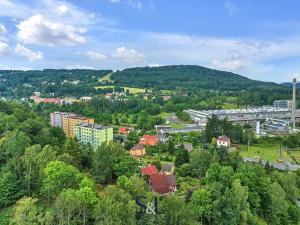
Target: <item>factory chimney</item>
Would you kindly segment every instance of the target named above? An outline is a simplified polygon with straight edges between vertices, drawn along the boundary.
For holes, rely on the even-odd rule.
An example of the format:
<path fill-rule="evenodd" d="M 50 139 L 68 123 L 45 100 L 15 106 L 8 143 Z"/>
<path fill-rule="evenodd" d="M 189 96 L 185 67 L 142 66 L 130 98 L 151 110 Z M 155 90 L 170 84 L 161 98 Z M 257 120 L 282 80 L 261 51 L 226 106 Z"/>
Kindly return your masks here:
<path fill-rule="evenodd" d="M 296 87 L 297 81 L 295 77 L 293 80 L 293 98 L 292 103 L 293 101 L 292 105 L 293 103 L 292 114 L 293 130 L 294 132 L 296 129 Z"/>

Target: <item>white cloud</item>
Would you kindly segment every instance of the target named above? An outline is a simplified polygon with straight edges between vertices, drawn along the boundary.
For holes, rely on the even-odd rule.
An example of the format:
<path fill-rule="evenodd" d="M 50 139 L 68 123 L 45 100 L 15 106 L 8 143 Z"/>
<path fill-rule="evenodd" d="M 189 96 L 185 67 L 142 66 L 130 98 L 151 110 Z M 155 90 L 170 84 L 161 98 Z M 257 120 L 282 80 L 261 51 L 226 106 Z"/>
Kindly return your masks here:
<path fill-rule="evenodd" d="M 217 69 L 229 71 L 234 71 L 239 69 L 243 67 L 244 65 L 244 63 L 239 59 L 226 59 L 224 60 L 213 60 L 212 64 L 212 68 L 213 67 Z"/>
<path fill-rule="evenodd" d="M 32 9 L 29 8 L 25 5 L 20 2 L 18 2 L 14 0 L 0 0 L 0 16 L 5 16 L 17 18 L 26 18 L 26 17 L 31 15 L 31 13 Z"/>
<path fill-rule="evenodd" d="M 212 67 L 218 69 L 229 71 L 236 71 L 246 66 L 244 61 L 242 57 L 239 52 L 235 51 L 231 51 L 233 52 L 228 52 L 228 55 L 225 60 L 224 58 L 223 60 L 216 59 L 212 61 Z"/>
<path fill-rule="evenodd" d="M 126 2 L 126 3 L 133 7 L 137 8 L 138 9 L 142 9 L 142 2 L 141 1 L 129 0 Z"/>
<path fill-rule="evenodd" d="M 141 1 L 135 0 L 109 0 L 110 2 L 115 3 L 123 3 L 130 6 L 141 10 L 143 7 L 143 5 Z"/>
<path fill-rule="evenodd" d="M 11 50 L 8 44 L 4 42 L 0 41 L 0 54 L 1 56 L 5 56 L 9 54 L 10 54 Z"/>
<path fill-rule="evenodd" d="M 133 49 L 128 49 L 124 47 L 120 47 L 115 50 L 114 57 L 118 58 L 127 63 L 137 63 L 142 61 L 144 57 L 142 53 L 140 53 Z"/>
<path fill-rule="evenodd" d="M 6 32 L 6 27 L 2 24 L 0 24 L 0 35 L 2 35 L 6 33 L 7 31 Z"/>
<path fill-rule="evenodd" d="M 86 51 L 86 55 L 92 60 L 103 60 L 107 58 L 108 57 L 104 54 L 99 52 L 92 51 L 88 51 L 87 53 Z"/>
<path fill-rule="evenodd" d="M 30 61 L 34 61 L 43 59 L 43 55 L 42 53 L 38 51 L 39 52 L 35 52 L 29 49 L 22 45 L 18 44 L 17 45 L 15 49 L 15 52 L 19 55 L 26 58 Z"/>
<path fill-rule="evenodd" d="M 17 26 L 19 30 L 17 34 L 18 39 L 24 43 L 35 44 L 43 44 L 52 46 L 59 45 L 69 46 L 79 44 L 85 43 L 85 38 L 80 34 L 85 32 L 85 30 L 81 28 L 77 28 L 74 26 L 66 24 L 62 22 L 55 22 L 49 21 L 41 15 L 31 16 L 29 19 L 20 22 Z"/>
<path fill-rule="evenodd" d="M 239 12 L 240 10 L 240 9 L 236 7 L 236 6 L 233 2 L 229 1 L 227 1 L 225 6 L 228 12 L 229 19 L 232 15 L 233 15 Z"/>
<path fill-rule="evenodd" d="M 60 5 L 59 5 L 56 10 L 59 15 L 63 16 L 68 14 L 69 12 L 70 14 L 70 10 L 68 6 L 64 4 Z"/>

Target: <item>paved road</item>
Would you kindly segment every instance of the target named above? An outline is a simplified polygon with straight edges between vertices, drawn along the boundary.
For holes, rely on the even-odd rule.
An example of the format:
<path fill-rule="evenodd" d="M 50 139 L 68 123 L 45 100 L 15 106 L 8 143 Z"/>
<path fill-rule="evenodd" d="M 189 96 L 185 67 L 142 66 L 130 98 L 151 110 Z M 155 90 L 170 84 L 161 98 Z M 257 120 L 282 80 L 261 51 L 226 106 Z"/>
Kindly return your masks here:
<path fill-rule="evenodd" d="M 298 171 L 296 170 L 300 169 L 300 165 L 297 165 L 289 163 L 269 163 L 270 165 L 271 166 L 276 169 L 281 170 Z M 260 161 L 259 159 L 252 157 L 247 157 L 243 158 L 244 162 L 248 162 L 261 163 L 264 167 L 267 161 L 263 160 Z"/>

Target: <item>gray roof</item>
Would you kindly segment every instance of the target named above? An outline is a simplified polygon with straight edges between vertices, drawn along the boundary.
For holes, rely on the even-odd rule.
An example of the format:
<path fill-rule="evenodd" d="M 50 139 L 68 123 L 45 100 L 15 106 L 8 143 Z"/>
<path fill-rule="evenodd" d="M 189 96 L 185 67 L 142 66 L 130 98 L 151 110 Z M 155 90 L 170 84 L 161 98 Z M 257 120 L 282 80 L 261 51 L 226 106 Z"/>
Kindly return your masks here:
<path fill-rule="evenodd" d="M 172 172 L 174 166 L 175 165 L 171 163 L 167 163 L 162 165 L 162 170 L 160 171 L 165 172 Z"/>

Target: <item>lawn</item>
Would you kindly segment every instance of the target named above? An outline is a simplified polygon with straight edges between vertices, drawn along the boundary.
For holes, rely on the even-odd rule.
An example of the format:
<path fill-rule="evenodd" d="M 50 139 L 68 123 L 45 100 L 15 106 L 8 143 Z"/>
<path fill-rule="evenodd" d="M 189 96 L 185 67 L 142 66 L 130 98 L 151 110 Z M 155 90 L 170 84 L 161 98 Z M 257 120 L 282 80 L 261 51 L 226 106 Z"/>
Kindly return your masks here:
<path fill-rule="evenodd" d="M 296 163 L 300 163 L 300 150 L 294 151 L 296 150 L 292 151 L 294 150 L 290 150 L 289 152 L 291 156 L 295 157 L 293 158 L 298 162 Z"/>
<path fill-rule="evenodd" d="M 160 117 L 164 119 L 165 119 L 173 114 L 165 112 L 163 112 L 159 114 Z"/>
<path fill-rule="evenodd" d="M 146 89 L 138 88 L 126 87 L 122 87 L 120 88 L 124 88 L 126 92 L 128 89 L 129 93 L 133 94 L 144 93 L 146 92 Z M 98 89 L 103 89 L 112 88 L 115 86 L 99 86 L 94 88 Z"/>
<path fill-rule="evenodd" d="M 100 81 L 98 82 L 102 83 L 106 81 L 108 82 L 112 82 L 111 77 L 112 73 L 110 73 L 108 74 L 98 80 Z"/>
<path fill-rule="evenodd" d="M 225 103 L 222 105 L 222 109 L 237 109 L 237 105 L 233 103 Z"/>
<path fill-rule="evenodd" d="M 255 157 L 271 162 L 277 162 L 278 157 L 278 153 L 279 145 L 275 145 L 269 144 L 270 145 L 263 144 L 265 145 L 254 146 L 250 146 L 248 151 L 248 149 L 247 146 L 242 146 L 242 150 L 240 151 L 240 155 L 243 157 Z M 286 160 L 290 162 L 292 162 L 293 161 L 291 157 L 283 150 L 282 151 L 282 157 Z"/>

